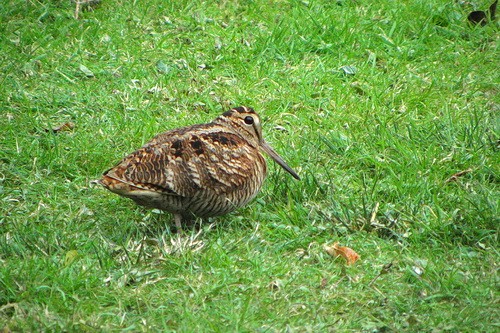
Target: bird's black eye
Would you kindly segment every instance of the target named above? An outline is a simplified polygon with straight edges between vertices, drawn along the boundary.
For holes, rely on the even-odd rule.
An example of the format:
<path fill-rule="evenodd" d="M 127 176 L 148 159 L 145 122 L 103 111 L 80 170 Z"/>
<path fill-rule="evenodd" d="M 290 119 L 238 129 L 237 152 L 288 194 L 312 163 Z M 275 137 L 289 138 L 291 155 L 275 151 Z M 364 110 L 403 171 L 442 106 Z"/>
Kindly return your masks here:
<path fill-rule="evenodd" d="M 244 118 L 244 122 L 248 125 L 250 125 L 254 123 L 254 121 L 253 117 L 249 116 L 248 116 Z"/>

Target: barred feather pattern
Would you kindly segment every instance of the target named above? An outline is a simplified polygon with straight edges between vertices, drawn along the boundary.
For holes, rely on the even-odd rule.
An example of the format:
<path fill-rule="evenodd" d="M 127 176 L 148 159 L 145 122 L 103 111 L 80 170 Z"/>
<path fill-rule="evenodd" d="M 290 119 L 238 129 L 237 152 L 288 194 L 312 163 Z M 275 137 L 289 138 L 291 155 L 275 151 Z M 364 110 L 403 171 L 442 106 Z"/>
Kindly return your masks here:
<path fill-rule="evenodd" d="M 106 171 L 99 182 L 110 191 L 133 200 L 140 205 L 166 211 L 186 219 L 190 216 L 209 217 L 226 214 L 245 205 L 257 195 L 264 181 L 267 171 L 266 162 L 261 151 L 263 141 L 259 117 L 252 108 L 238 107 L 228 111 L 210 123 L 190 126 L 172 130 L 158 135 L 138 150 L 127 156 L 114 167 Z"/>

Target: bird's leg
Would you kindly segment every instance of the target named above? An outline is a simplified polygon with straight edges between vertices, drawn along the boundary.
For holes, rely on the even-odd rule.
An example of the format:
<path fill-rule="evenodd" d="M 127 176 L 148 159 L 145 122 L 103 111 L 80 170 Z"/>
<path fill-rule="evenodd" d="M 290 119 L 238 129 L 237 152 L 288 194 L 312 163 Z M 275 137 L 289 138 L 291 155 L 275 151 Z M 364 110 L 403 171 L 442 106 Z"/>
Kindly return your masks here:
<path fill-rule="evenodd" d="M 177 229 L 177 233 L 181 234 L 182 232 L 182 224 L 181 226 L 182 219 L 182 215 L 180 214 L 174 214 L 174 217 L 175 225 Z"/>

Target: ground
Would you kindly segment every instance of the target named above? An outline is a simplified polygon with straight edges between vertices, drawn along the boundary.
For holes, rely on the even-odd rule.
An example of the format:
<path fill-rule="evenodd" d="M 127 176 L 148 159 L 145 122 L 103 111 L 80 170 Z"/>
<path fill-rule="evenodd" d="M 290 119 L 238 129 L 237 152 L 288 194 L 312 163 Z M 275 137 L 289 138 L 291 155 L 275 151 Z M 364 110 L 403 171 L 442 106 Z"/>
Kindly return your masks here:
<path fill-rule="evenodd" d="M 326 332 L 497 332 L 500 324 L 498 263 L 500 134 L 498 87 L 498 24 L 470 25 L 466 18 L 471 11 L 488 9 L 489 2 L 427 1 L 203 1 L 129 1 L 107 0 L 78 7 L 71 1 L 6 0 L 0 6 L 0 328 L 5 332 L 32 331 Z M 298 182 L 269 160 L 269 175 L 261 192 L 252 203 L 232 214 L 202 222 L 201 229 L 190 229 L 182 237 L 170 231 L 171 215 L 138 207 L 134 203 L 91 184 L 101 173 L 158 133 L 181 126 L 210 121 L 228 108 L 241 105 L 253 107 L 263 118 L 264 137 L 303 178 Z M 351 266 L 327 254 L 324 247 L 337 242 L 356 251 L 361 258 Z"/>

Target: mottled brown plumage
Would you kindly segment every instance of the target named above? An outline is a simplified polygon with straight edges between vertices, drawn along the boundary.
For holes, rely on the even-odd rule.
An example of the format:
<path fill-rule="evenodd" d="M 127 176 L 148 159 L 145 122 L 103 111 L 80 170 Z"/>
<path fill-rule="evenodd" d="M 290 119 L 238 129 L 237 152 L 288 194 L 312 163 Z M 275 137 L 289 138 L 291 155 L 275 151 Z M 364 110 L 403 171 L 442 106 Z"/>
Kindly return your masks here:
<path fill-rule="evenodd" d="M 166 211 L 174 214 L 176 226 L 180 229 L 182 220 L 191 220 L 193 216 L 206 217 L 223 215 L 243 206 L 256 196 L 261 187 L 266 175 L 266 163 L 261 151 L 262 149 L 295 178 L 300 178 L 263 139 L 260 119 L 253 109 L 245 107 L 239 107 L 227 111 L 210 123 L 190 126 L 169 131 L 158 135 L 141 148 L 126 157 L 114 167 L 105 172 L 99 182 L 110 191 L 133 200 L 140 205 Z"/>

